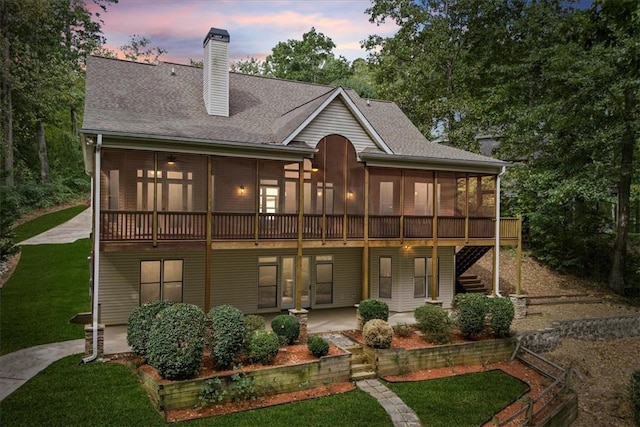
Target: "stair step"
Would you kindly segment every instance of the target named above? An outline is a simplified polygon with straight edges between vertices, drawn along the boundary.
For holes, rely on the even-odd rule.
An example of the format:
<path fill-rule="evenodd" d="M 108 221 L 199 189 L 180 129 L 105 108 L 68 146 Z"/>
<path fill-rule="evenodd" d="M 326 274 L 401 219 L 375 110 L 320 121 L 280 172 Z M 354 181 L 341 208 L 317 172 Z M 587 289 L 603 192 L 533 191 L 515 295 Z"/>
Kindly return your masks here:
<path fill-rule="evenodd" d="M 482 281 L 481 280 L 476 278 L 472 279 L 464 279 L 460 278 L 457 282 L 463 285 L 470 285 L 482 283 Z"/>
<path fill-rule="evenodd" d="M 352 355 L 351 360 L 353 365 L 362 364 L 368 364 L 369 362 L 367 355 L 363 354 L 359 354 L 361 355 Z"/>
<path fill-rule="evenodd" d="M 377 377 L 375 371 L 369 371 L 365 372 L 361 372 L 355 373 L 351 375 L 351 380 L 356 381 L 368 379 L 373 379 Z"/>

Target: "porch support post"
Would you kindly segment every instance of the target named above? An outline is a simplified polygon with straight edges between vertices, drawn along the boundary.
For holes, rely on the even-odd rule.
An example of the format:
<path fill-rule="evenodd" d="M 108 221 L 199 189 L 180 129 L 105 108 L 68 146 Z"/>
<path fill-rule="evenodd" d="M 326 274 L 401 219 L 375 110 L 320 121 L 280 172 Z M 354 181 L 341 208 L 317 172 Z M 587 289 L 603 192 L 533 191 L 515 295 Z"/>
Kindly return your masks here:
<path fill-rule="evenodd" d="M 516 251 L 516 294 L 521 296 L 521 271 L 522 249 L 522 216 L 518 214 L 517 218 L 516 229 L 518 240 Z"/>
<path fill-rule="evenodd" d="M 302 260 L 303 252 L 302 248 L 303 240 L 304 203 L 304 161 L 299 162 L 298 200 L 297 237 L 296 271 L 295 284 L 296 282 L 295 310 L 299 313 L 302 309 L 302 286 L 303 282 L 302 273 Z"/>
<path fill-rule="evenodd" d="M 507 167 L 502 166 L 501 172 L 497 176 L 495 180 L 496 195 L 495 198 L 495 211 L 496 216 L 495 233 L 494 262 L 494 278 L 493 295 L 501 296 L 499 285 L 500 277 L 500 222 L 501 208 L 500 204 L 501 192 L 501 175 L 505 173 Z"/>
<path fill-rule="evenodd" d="M 210 156 L 207 156 L 207 205 L 206 228 L 205 266 L 205 291 L 204 296 L 205 300 L 204 305 L 205 313 L 209 313 L 211 306 L 211 260 L 212 238 L 212 195 L 213 191 L 212 184 L 212 160 Z"/>
<path fill-rule="evenodd" d="M 369 169 L 365 167 L 364 184 L 364 222 L 363 226 L 364 228 L 363 233 L 364 243 L 362 257 L 362 280 L 361 299 L 364 300 L 369 298 Z"/>
<path fill-rule="evenodd" d="M 348 218 L 348 214 L 347 210 L 349 199 L 348 174 L 347 172 L 348 168 L 348 146 L 349 142 L 347 138 L 345 138 L 343 164 L 343 224 L 343 245 L 347 243 Z"/>
<path fill-rule="evenodd" d="M 400 240 L 401 246 L 404 242 L 404 217 L 405 189 L 405 174 L 403 170 L 401 170 L 400 187 L 400 231 Z"/>
<path fill-rule="evenodd" d="M 152 225 L 152 245 L 156 248 L 158 241 L 158 209 L 157 205 L 158 201 L 157 187 L 158 181 L 158 159 L 157 152 L 154 152 L 154 181 L 153 196 L 154 204 L 153 202 Z"/>
<path fill-rule="evenodd" d="M 433 208 L 433 219 L 432 223 L 433 229 L 432 228 L 433 236 L 433 244 L 431 256 L 432 268 L 432 273 L 430 286 L 431 300 L 434 301 L 438 300 L 438 278 L 439 274 L 438 267 L 438 214 L 439 210 L 438 189 L 438 172 L 436 170 L 434 174 L 433 200 L 432 204 Z"/>
<path fill-rule="evenodd" d="M 259 204 L 260 192 L 259 161 L 260 160 L 256 159 L 256 175 L 255 184 L 254 207 L 255 214 L 254 221 L 254 233 L 255 245 L 258 245 L 259 241 Z"/>
<path fill-rule="evenodd" d="M 469 241 L 469 186 L 470 188 L 469 182 L 470 178 L 468 173 L 466 173 L 465 176 L 465 242 L 468 243 Z"/>

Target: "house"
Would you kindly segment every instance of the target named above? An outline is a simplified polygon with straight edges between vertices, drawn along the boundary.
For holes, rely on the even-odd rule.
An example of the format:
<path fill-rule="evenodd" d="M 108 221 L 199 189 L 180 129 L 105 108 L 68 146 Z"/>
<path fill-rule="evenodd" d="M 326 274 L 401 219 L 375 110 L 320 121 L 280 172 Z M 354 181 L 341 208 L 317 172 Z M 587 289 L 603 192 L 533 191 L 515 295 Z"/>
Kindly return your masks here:
<path fill-rule="evenodd" d="M 205 309 L 229 303 L 247 313 L 349 307 L 368 297 L 384 299 L 392 311 L 410 311 L 428 301 L 450 308 L 460 271 L 489 249 L 518 244 L 519 220 L 499 217 L 500 176 L 507 164 L 501 161 L 428 141 L 394 103 L 361 98 L 349 89 L 228 72 L 229 33 L 213 27 L 204 39 L 204 68 L 168 63 L 152 65 L 91 56 L 87 61 L 85 110 L 82 130 L 86 170 L 93 178 L 94 243 L 92 276 L 95 314 L 103 324 L 125 324 L 131 311 L 147 301 L 162 299 L 194 303 Z M 496 284 L 500 267 L 496 261 Z"/>

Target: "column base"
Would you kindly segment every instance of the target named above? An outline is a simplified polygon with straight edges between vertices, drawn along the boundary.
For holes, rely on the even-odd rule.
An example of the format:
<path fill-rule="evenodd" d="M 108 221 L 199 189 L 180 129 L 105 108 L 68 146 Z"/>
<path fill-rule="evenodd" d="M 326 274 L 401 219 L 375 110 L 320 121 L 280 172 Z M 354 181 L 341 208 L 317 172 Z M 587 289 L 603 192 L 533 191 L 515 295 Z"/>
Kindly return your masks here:
<path fill-rule="evenodd" d="M 85 356 L 93 355 L 93 330 L 94 332 L 93 324 L 87 324 L 84 329 L 85 331 Z M 98 324 L 98 328 L 97 357 L 100 358 L 104 356 L 104 334 L 105 324 Z"/>
<path fill-rule="evenodd" d="M 522 319 L 526 318 L 527 314 L 527 305 L 526 307 L 527 299 L 527 295 L 510 295 L 510 299 L 514 307 L 515 314 L 514 319 Z"/>
<path fill-rule="evenodd" d="M 306 344 L 308 337 L 308 310 L 304 309 L 299 310 L 293 309 L 289 309 L 288 311 L 290 315 L 294 316 L 298 319 L 300 327 L 300 331 L 298 339 L 298 344 Z"/>

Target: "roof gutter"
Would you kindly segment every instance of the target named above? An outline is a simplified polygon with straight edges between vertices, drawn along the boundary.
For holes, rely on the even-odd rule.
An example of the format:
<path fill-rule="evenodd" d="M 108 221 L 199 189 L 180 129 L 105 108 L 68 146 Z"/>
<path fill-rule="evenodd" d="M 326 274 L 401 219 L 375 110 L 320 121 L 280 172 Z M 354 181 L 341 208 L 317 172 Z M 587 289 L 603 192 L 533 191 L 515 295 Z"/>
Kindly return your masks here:
<path fill-rule="evenodd" d="M 401 155 L 390 155 L 378 153 L 372 153 L 362 152 L 359 157 L 370 166 L 389 167 L 395 167 L 400 166 L 426 169 L 456 171 L 466 171 L 499 172 L 504 168 L 511 165 L 508 163 L 497 159 L 479 160 L 472 160 L 452 159 L 432 157 L 409 156 Z"/>
<path fill-rule="evenodd" d="M 174 144 L 168 144 L 162 149 L 194 154 L 227 154 L 233 152 L 235 157 L 257 157 L 277 159 L 293 159 L 303 157 L 311 157 L 317 150 L 312 147 L 285 145 L 274 143 L 250 143 L 238 141 L 228 141 L 146 134 L 135 134 L 122 132 L 100 131 L 89 129 L 81 129 L 84 134 L 99 134 L 109 139 L 104 143 L 104 147 L 125 147 L 131 149 L 158 150 L 157 142 L 162 141 Z"/>
<path fill-rule="evenodd" d="M 94 218 L 93 237 L 93 253 L 92 260 L 93 264 L 92 287 L 92 297 L 93 301 L 92 308 L 92 316 L 93 320 L 92 325 L 93 330 L 92 333 L 92 354 L 82 359 L 81 363 L 87 363 L 95 360 L 98 356 L 98 314 L 99 278 L 99 274 L 100 258 L 99 254 L 100 242 L 100 203 L 101 191 L 99 179 L 101 164 L 101 158 L 102 134 L 98 134 L 95 149 L 95 174 L 94 186 L 92 202 Z"/>

